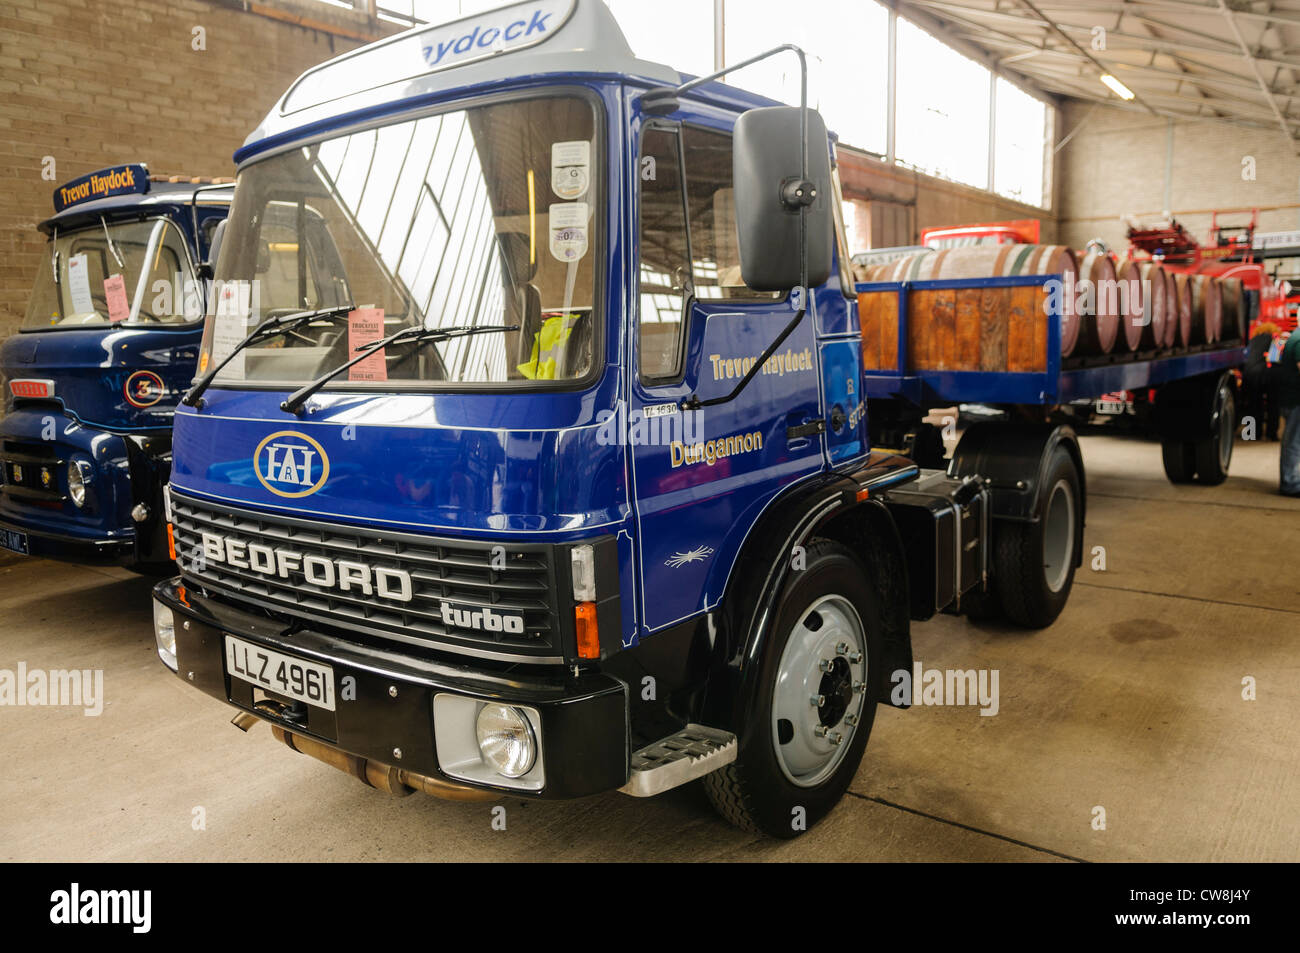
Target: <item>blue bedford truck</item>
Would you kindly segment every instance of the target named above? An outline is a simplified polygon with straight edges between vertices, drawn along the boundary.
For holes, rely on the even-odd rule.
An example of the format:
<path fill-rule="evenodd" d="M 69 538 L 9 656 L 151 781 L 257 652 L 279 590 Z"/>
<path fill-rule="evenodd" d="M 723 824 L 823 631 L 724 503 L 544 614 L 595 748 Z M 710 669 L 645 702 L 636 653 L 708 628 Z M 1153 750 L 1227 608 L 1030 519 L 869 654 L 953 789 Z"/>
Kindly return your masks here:
<path fill-rule="evenodd" d="M 0 547 L 23 554 L 75 561 L 113 563 L 148 572 L 172 566 L 161 497 L 170 469 L 172 416 L 178 399 L 193 378 L 202 333 L 209 252 L 215 232 L 228 211 L 234 185 L 209 179 L 151 176 L 143 164 L 103 169 L 59 186 L 54 193 L 54 215 L 38 225 L 48 241 L 20 330 L 0 344 L 0 371 L 5 379 L 6 414 L 0 422 Z"/>
<path fill-rule="evenodd" d="M 867 325 L 879 331 L 886 306 L 906 339 L 908 286 L 855 287 L 849 274 L 832 140 L 817 114 L 637 59 L 600 1 L 534 0 L 437 26 L 420 27 L 325 63 L 300 77 L 236 155 L 238 183 L 216 273 L 245 294 L 209 316 L 196 380 L 177 409 L 168 511 L 181 574 L 153 590 L 158 655 L 181 680 L 237 709 L 237 727 L 268 721 L 277 739 L 394 795 L 418 790 L 454 798 L 570 798 L 613 790 L 648 797 L 700 777 L 721 815 L 747 829 L 790 838 L 825 815 L 845 792 L 862 758 L 878 705 L 908 705 L 897 674 L 912 672 L 911 623 L 941 612 L 996 615 L 1029 627 L 1048 626 L 1064 607 L 1082 551 L 1086 486 L 1075 434 L 1031 415 L 970 428 L 943 471 L 871 445 L 868 416 L 878 410 L 896 428 L 949 386 L 1041 411 L 1089 383 L 1060 365 L 1058 314 L 999 308 L 999 294 L 1042 294 L 1042 277 L 993 279 L 987 322 L 1012 314 L 1043 345 L 1003 371 L 943 376 L 908 360 L 863 362 Z M 282 248 L 296 250 L 296 268 L 275 266 Z M 1099 369 L 1105 389 L 1129 372 Z"/>

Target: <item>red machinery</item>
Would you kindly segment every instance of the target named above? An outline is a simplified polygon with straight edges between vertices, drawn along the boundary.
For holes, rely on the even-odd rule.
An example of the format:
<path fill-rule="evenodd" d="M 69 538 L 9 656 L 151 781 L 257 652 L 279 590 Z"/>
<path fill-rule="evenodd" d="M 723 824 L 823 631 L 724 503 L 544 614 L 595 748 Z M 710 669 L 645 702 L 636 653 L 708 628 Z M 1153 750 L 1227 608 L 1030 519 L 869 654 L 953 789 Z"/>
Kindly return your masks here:
<path fill-rule="evenodd" d="M 921 245 L 937 249 L 974 245 L 1021 244 L 1038 244 L 1040 236 L 1040 221 L 1036 219 L 997 222 L 979 223 L 957 226 L 944 226 L 922 229 L 920 235 Z"/>
<path fill-rule="evenodd" d="M 1252 209 L 1249 224 L 1219 225 L 1219 212 L 1213 214 L 1210 232 L 1212 245 L 1202 246 L 1176 220 L 1151 228 L 1130 227 L 1128 234 L 1130 246 L 1128 257 L 1137 260 L 1148 258 L 1162 261 L 1165 270 L 1193 274 L 1203 274 L 1221 278 L 1238 278 L 1257 303 L 1251 310 L 1250 334 L 1259 322 L 1272 322 L 1286 333 L 1296 328 L 1296 306 L 1300 301 L 1300 293 L 1292 297 L 1290 283 L 1270 276 L 1262 261 L 1269 259 L 1300 257 L 1300 232 L 1261 233 L 1257 231 L 1258 211 Z"/>

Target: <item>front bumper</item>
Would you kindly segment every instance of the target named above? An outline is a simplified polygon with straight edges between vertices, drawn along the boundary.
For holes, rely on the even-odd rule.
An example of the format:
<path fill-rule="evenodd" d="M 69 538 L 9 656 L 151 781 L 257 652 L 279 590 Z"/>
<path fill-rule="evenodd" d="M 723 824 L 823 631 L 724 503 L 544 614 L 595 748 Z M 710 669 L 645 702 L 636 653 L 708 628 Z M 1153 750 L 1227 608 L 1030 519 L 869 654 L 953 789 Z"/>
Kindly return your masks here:
<path fill-rule="evenodd" d="M 90 428 L 50 410 L 29 408 L 12 411 L 0 425 L 0 529 L 25 536 L 29 555 L 76 562 L 127 565 L 170 563 L 162 508 L 162 488 L 170 471 L 171 433 L 122 435 Z M 70 500 L 67 470 L 73 460 L 83 468 L 87 481 L 85 506 L 77 507 Z M 33 473 L 51 470 L 53 481 L 34 483 Z M 147 511 L 144 521 L 137 522 L 132 513 L 141 504 Z M 20 480 L 17 467 L 26 475 Z"/>
<path fill-rule="evenodd" d="M 546 783 L 536 792 L 502 785 L 472 784 L 479 788 L 498 789 L 513 796 L 557 799 L 578 797 L 615 789 L 626 783 L 629 763 L 628 692 L 626 683 L 608 674 L 574 674 L 553 668 L 540 674 L 518 665 L 497 673 L 414 656 L 244 611 L 187 587 L 178 577 L 155 586 L 154 598 L 172 610 L 175 618 L 177 675 L 207 694 L 269 722 L 356 756 L 458 784 L 468 783 L 445 772 L 439 764 L 433 721 L 433 697 L 442 692 L 488 702 L 531 707 L 540 715 L 539 750 Z M 306 722 L 285 720 L 253 706 L 253 687 L 226 673 L 225 633 L 276 651 L 331 665 L 338 698 L 335 712 L 309 707 Z"/>
<path fill-rule="evenodd" d="M 113 536 L 80 536 L 56 532 L 42 526 L 10 518 L 0 518 L 0 530 L 21 535 L 26 538 L 27 548 L 26 555 L 86 564 L 119 565 L 136 562 L 134 532 L 129 531 Z"/>

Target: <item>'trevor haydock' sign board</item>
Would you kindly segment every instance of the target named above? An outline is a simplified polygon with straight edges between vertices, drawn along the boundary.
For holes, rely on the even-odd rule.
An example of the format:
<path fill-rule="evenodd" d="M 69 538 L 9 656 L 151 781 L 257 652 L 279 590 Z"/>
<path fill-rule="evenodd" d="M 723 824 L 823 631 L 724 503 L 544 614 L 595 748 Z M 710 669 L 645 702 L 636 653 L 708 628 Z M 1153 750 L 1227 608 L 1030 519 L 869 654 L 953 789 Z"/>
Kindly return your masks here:
<path fill-rule="evenodd" d="M 54 190 L 53 202 L 56 213 L 83 202 L 124 194 L 142 194 L 149 191 L 150 183 L 147 168 L 139 163 L 106 168 L 67 182 Z"/>

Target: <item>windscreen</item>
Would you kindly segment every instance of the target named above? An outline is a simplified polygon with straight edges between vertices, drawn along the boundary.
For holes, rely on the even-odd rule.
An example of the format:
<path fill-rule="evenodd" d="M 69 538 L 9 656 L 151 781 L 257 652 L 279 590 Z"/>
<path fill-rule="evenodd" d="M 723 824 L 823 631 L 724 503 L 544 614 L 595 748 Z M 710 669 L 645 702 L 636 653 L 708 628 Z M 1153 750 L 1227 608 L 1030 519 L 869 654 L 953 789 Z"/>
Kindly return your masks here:
<path fill-rule="evenodd" d="M 197 320 L 203 315 L 187 256 L 185 241 L 174 223 L 162 218 L 130 222 L 100 222 L 72 231 L 59 231 L 47 242 L 21 330 L 30 331 L 125 324 L 135 325 L 180 324 Z"/>
<path fill-rule="evenodd" d="M 207 360 L 220 363 L 250 331 L 271 320 L 304 311 L 335 310 L 304 326 L 255 342 L 227 364 L 217 381 L 300 385 L 328 373 L 359 354 L 357 349 L 409 328 L 457 330 L 458 336 L 394 342 L 337 377 L 330 387 L 432 384 L 491 385 L 571 380 L 585 377 L 592 368 L 595 331 L 595 257 L 599 235 L 596 115 L 589 100 L 575 95 L 549 95 L 483 105 L 362 130 L 277 154 L 242 170 L 222 244 L 205 348 Z"/>

